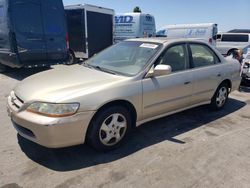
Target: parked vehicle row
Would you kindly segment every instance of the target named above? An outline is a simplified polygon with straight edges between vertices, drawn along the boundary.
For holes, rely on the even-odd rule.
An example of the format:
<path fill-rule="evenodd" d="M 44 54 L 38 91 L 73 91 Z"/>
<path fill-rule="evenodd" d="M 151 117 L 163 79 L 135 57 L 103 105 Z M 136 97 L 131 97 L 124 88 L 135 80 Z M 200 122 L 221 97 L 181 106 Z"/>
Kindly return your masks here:
<path fill-rule="evenodd" d="M 54 69 L 34 75 L 22 81 L 10 94 L 8 98 L 8 112 L 18 133 L 28 139 L 44 146 L 53 148 L 71 146 L 87 142 L 98 150 L 108 150 L 116 148 L 124 141 L 132 128 L 148 121 L 197 106 L 209 103 L 213 109 L 222 109 L 227 101 L 229 93 L 239 88 L 240 80 L 240 64 L 232 60 L 228 61 L 211 46 L 204 42 L 193 40 L 173 40 L 162 38 L 145 38 L 143 39 L 131 39 L 112 46 L 94 56 L 81 65 L 68 66 L 60 66 Z"/>
<path fill-rule="evenodd" d="M 113 30 L 114 10 L 90 5 L 84 5 L 66 6 L 65 9 L 61 0 L 38 0 L 34 1 L 20 0 L 14 0 L 10 1 L 6 0 L 0 0 L 0 72 L 3 72 L 7 66 L 16 68 L 23 67 L 49 66 L 55 64 L 71 64 L 75 62 L 77 58 L 82 58 L 86 59 L 92 56 L 96 53 L 113 44 Z"/>

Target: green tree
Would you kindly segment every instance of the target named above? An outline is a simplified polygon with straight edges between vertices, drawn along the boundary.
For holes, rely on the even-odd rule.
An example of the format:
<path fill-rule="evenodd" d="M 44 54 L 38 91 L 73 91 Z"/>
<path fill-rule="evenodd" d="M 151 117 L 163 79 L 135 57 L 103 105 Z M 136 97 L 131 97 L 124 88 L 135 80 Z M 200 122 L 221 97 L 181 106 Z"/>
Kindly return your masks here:
<path fill-rule="evenodd" d="M 141 11 L 140 7 L 136 6 L 133 10 L 133 12 L 137 13 L 141 13 Z"/>

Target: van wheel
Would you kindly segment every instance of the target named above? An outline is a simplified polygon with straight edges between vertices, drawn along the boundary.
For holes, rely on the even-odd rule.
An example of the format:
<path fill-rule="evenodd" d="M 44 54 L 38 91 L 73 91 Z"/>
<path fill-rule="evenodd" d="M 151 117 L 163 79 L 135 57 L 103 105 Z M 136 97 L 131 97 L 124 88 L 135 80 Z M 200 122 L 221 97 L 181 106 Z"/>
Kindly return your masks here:
<path fill-rule="evenodd" d="M 73 51 L 70 50 L 69 53 L 69 59 L 66 63 L 67 65 L 71 65 L 77 62 L 77 60 Z"/>
<path fill-rule="evenodd" d="M 0 62 L 0 73 L 2 73 L 6 72 L 6 66 L 1 64 Z"/>
<path fill-rule="evenodd" d="M 88 132 L 87 138 L 88 143 L 97 150 L 100 151 L 108 151 L 117 148 L 125 139 L 131 128 L 132 122 L 132 120 L 130 116 L 128 111 L 124 108 L 119 106 L 115 106 L 107 108 L 101 111 L 95 116 L 90 125 L 90 128 Z"/>
<path fill-rule="evenodd" d="M 222 83 L 217 89 L 211 101 L 211 104 L 210 105 L 213 110 L 218 110 L 222 109 L 225 105 L 228 99 L 229 91 L 228 85 L 226 83 Z"/>

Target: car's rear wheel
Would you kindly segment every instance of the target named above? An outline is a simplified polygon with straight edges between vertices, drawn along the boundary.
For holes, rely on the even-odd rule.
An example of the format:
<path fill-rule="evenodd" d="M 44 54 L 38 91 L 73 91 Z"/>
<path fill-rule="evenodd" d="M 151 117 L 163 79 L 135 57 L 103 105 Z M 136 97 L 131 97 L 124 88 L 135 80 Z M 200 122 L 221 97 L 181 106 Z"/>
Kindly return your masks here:
<path fill-rule="evenodd" d="M 226 83 L 222 83 L 217 89 L 211 101 L 210 107 L 211 105 L 212 109 L 217 110 L 218 110 L 222 109 L 225 105 L 228 99 L 229 92 L 229 88 L 227 84 Z"/>
<path fill-rule="evenodd" d="M 90 144 L 92 146 L 97 150 L 100 151 L 106 151 L 111 150 L 119 146 L 125 139 L 130 130 L 132 124 L 130 115 L 126 108 L 117 106 L 113 106 L 115 107 L 110 107 L 101 111 L 95 116 L 90 125 L 90 129 L 89 129 L 87 137 Z"/>

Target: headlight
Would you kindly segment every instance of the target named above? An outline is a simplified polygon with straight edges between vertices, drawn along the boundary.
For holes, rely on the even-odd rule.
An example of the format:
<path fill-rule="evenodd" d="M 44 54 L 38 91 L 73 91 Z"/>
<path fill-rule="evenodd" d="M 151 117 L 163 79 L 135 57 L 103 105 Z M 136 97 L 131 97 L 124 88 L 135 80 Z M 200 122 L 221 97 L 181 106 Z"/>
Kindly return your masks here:
<path fill-rule="evenodd" d="M 33 102 L 27 109 L 27 111 L 38 114 L 50 117 L 63 117 L 72 115 L 76 113 L 80 105 L 78 103 L 62 104 L 49 103 L 37 102 Z"/>

